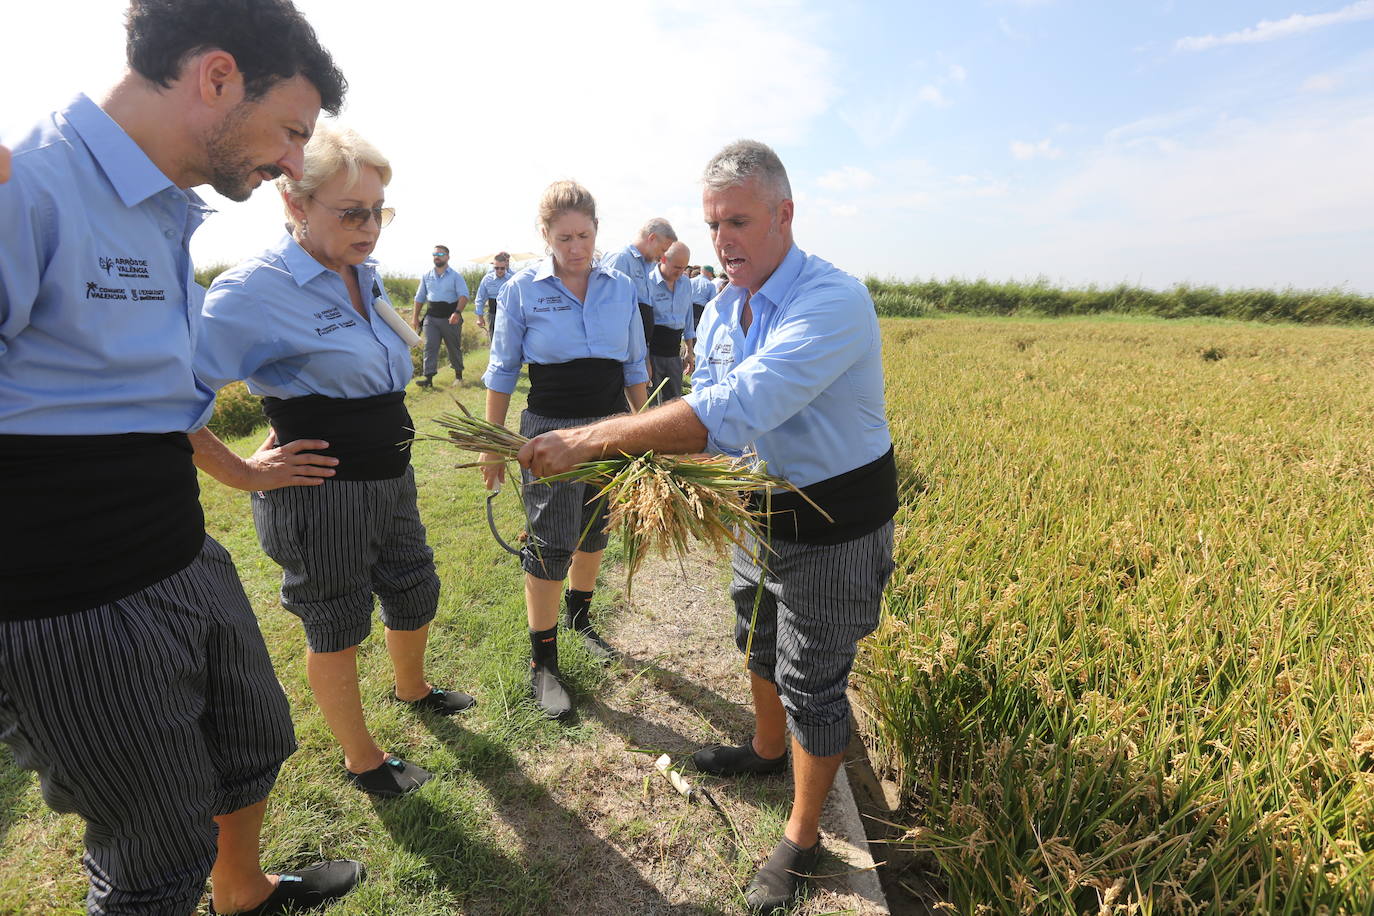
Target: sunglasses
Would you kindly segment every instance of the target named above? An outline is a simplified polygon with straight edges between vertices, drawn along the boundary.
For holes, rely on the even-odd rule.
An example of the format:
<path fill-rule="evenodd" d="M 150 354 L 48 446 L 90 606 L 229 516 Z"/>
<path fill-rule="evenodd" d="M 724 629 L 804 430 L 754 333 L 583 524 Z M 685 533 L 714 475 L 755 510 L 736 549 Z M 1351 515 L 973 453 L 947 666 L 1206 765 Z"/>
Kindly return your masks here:
<path fill-rule="evenodd" d="M 450 253 L 440 251 L 436 251 L 432 253 L 432 257 L 439 258 L 448 258 Z"/>
<path fill-rule="evenodd" d="M 318 201 L 321 206 L 334 211 L 338 214 L 341 225 L 346 229 L 354 230 L 362 228 L 370 218 L 376 219 L 379 228 L 383 228 L 391 223 L 395 215 L 395 208 L 387 207 L 368 208 L 364 207 L 341 208 L 328 205 Z"/>

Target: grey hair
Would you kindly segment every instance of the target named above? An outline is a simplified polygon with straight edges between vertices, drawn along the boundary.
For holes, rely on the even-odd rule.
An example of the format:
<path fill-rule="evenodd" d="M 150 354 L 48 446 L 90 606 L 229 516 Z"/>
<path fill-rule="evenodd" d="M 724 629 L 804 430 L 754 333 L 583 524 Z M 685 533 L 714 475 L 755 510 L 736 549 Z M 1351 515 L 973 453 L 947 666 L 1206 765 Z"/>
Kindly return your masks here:
<path fill-rule="evenodd" d="M 676 242 L 678 237 L 668 220 L 661 217 L 656 217 L 646 222 L 640 231 L 640 238 L 646 238 L 652 234 Z"/>
<path fill-rule="evenodd" d="M 790 200 L 792 196 L 789 180 L 784 166 L 777 154 L 766 144 L 753 140 L 738 140 L 726 146 L 711 159 L 705 168 L 702 177 L 703 184 L 710 190 L 722 190 L 739 185 L 756 176 L 765 187 L 773 192 L 777 201 Z"/>
<path fill-rule="evenodd" d="M 318 124 L 304 151 L 303 176 L 298 182 L 286 175 L 279 176 L 276 183 L 279 189 L 295 198 L 309 197 L 341 170 L 346 171 L 350 188 L 357 181 L 363 167 L 378 168 L 383 186 L 388 185 L 392 175 L 392 169 L 388 159 L 372 144 L 351 128 L 341 128 L 326 124 Z M 294 222 L 288 207 L 288 218 Z"/>

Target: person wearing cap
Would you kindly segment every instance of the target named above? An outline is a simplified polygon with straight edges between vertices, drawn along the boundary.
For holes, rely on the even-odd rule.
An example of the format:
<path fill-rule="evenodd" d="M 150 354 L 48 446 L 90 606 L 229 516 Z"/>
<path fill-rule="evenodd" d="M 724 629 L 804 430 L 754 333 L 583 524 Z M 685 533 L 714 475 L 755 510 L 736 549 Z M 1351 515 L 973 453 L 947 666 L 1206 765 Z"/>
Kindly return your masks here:
<path fill-rule="evenodd" d="M 433 268 L 424 274 L 415 293 L 412 323 L 416 331 L 421 331 L 421 306 L 425 306 L 423 327 L 424 349 L 421 378 L 415 383 L 422 387 L 432 387 L 434 377 L 437 373 L 440 342 L 446 347 L 450 363 L 455 373 L 455 382 L 462 381 L 463 363 L 461 340 L 462 312 L 468 302 L 468 290 L 464 276 L 449 265 L 450 251 L 447 245 L 435 245 L 432 254 Z"/>
<path fill-rule="evenodd" d="M 639 301 L 639 310 L 646 337 L 645 342 L 647 346 L 653 325 L 653 311 L 648 278 L 650 272 L 669 246 L 678 239 L 670 223 L 665 218 L 655 217 L 644 224 L 634 242 L 615 252 L 608 253 L 602 256 L 602 263 L 629 276 L 633 282 Z"/>
<path fill-rule="evenodd" d="M 190 188 L 207 183 L 228 200 L 245 201 L 265 179 L 297 174 L 321 109 L 337 114 L 347 83 L 303 16 L 286 0 L 133 0 L 126 16 L 128 70 L 99 103 L 83 94 L 14 141 L 9 182 L 0 185 L 0 464 L 7 523 L 0 537 L 0 734 L 20 767 L 36 771 L 48 806 L 83 819 L 88 914 L 191 914 L 212 878 L 211 912 L 265 916 L 314 907 L 347 893 L 362 877 L 361 863 L 341 860 L 274 875 L 260 867 L 259 847 L 268 794 L 296 744 L 288 703 L 230 554 L 206 532 L 190 438 L 211 419 L 214 394 L 192 371 L 202 290 L 195 282 L 188 252 L 192 235 L 211 211 Z M 251 487 L 267 491 L 305 481 L 301 442 L 261 450 L 246 463 Z"/>
<path fill-rule="evenodd" d="M 765 913 L 790 906 L 820 858 L 819 817 L 851 736 L 846 686 L 859 641 L 878 625 L 883 590 L 893 568 L 893 520 L 897 507 L 897 470 L 885 413 L 881 341 L 874 305 L 864 283 L 793 244 L 794 205 L 786 172 L 776 153 L 760 142 L 739 140 L 717 153 L 705 168 L 703 202 L 708 229 L 731 286 L 707 308 L 697 340 L 692 394 L 647 412 L 539 435 L 522 447 L 519 462 L 537 476 L 556 474 L 580 462 L 624 452 L 757 454 L 771 472 L 799 487 L 821 510 L 791 492 L 773 495 L 767 545 L 748 540 L 732 556 L 736 644 L 747 656 L 755 718 L 754 734 L 739 746 L 713 745 L 692 755 L 698 769 L 721 776 L 778 774 L 788 767 L 789 731 L 794 801 L 779 844 L 745 890 L 747 905 Z M 754 558 L 767 555 L 767 575 Z"/>
<path fill-rule="evenodd" d="M 484 275 L 479 284 L 476 295 L 475 315 L 479 327 L 487 330 L 489 337 L 494 334 L 496 310 L 498 306 L 498 297 L 501 290 L 511 278 L 510 263 L 510 255 L 504 251 L 497 254 L 493 259 L 490 271 Z"/>
<path fill-rule="evenodd" d="M 694 367 L 691 354 L 696 332 L 692 317 L 692 285 L 686 273 L 686 263 L 690 256 L 688 247 L 678 240 L 670 245 L 659 262 L 650 272 L 649 285 L 655 323 L 649 339 L 650 390 L 654 404 L 665 403 L 682 395 L 682 380 L 684 371 L 691 372 Z M 688 355 L 684 361 L 683 350 L 684 346 Z"/>

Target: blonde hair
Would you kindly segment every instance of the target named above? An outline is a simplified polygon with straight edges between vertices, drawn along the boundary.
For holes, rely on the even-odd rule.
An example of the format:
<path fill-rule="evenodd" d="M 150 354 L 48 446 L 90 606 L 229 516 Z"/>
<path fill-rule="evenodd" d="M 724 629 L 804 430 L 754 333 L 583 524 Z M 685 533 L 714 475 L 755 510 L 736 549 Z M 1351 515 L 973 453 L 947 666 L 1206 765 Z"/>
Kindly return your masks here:
<path fill-rule="evenodd" d="M 595 225 L 597 221 L 595 200 L 588 190 L 573 180 L 561 180 L 553 183 L 545 189 L 539 203 L 539 220 L 542 228 L 547 232 L 555 220 L 564 212 L 578 212 L 588 217 Z"/>
<path fill-rule="evenodd" d="M 347 174 L 347 186 L 351 187 L 356 183 L 363 167 L 373 167 L 379 170 L 382 186 L 388 185 L 392 176 L 392 170 L 388 159 L 372 144 L 351 128 L 342 128 L 319 123 L 305 148 L 302 178 L 298 182 L 286 175 L 279 176 L 276 183 L 282 193 L 297 199 L 309 198 L 324 184 L 341 171 Z M 292 224 L 299 225 L 287 206 L 287 215 Z"/>

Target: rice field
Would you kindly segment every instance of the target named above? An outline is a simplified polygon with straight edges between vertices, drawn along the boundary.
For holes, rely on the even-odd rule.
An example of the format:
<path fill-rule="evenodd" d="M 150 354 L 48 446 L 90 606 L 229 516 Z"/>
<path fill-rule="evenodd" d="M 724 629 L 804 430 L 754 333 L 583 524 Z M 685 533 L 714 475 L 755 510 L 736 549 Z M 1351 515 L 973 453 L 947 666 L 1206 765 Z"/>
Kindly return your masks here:
<path fill-rule="evenodd" d="M 943 911 L 973 914 L 1374 913 L 1374 533 L 1370 506 L 1374 476 L 1374 333 L 1367 329 L 1109 318 L 1041 320 L 944 318 L 884 321 L 889 409 L 902 475 L 903 507 L 898 517 L 898 561 L 884 624 L 864 648 L 858 667 L 859 715 L 876 763 L 899 781 L 906 807 L 907 843 L 941 890 Z"/>

